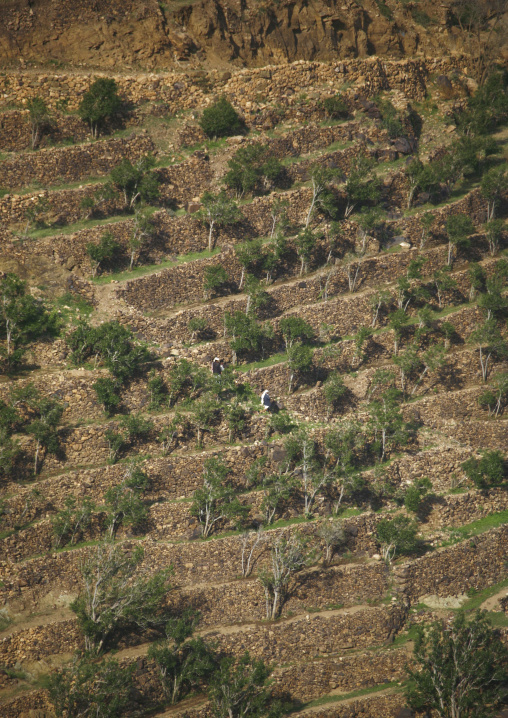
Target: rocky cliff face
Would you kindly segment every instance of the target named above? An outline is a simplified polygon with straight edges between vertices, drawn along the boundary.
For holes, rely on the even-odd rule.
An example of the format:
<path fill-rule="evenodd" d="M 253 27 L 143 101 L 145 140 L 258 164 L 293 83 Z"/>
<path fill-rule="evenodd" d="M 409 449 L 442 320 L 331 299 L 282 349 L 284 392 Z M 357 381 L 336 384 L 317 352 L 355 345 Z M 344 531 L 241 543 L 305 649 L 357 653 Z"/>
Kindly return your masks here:
<path fill-rule="evenodd" d="M 396 58 L 419 55 L 441 56 L 455 50 L 465 50 L 459 29 L 451 23 L 451 13 L 447 5 L 433 0 L 403 3 L 398 0 L 199 0 L 158 2 L 154 0 L 63 0 L 56 3 L 49 0 L 3 0 L 0 12 L 0 62 L 71 64 L 105 69 L 120 68 L 167 69 L 176 63 L 185 63 L 193 67 L 225 67 L 230 63 L 247 66 L 285 63 L 301 59 L 325 61 L 372 55 Z"/>
<path fill-rule="evenodd" d="M 0 6 L 0 62 L 7 63 L 14 61 L 42 63 L 83 65 L 108 69 L 136 63 L 148 65 L 155 54 L 162 60 L 169 47 L 164 18 L 156 0 L 125 1 L 119 0 L 60 0 L 56 3 L 49 0 L 4 0 Z"/>

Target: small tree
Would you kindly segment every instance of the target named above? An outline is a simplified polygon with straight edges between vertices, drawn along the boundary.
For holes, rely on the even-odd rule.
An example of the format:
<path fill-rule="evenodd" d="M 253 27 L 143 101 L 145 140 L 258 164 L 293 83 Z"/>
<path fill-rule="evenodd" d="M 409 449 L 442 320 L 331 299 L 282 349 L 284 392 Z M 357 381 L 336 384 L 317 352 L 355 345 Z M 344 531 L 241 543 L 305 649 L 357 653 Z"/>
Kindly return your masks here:
<path fill-rule="evenodd" d="M 29 112 L 29 121 L 31 128 L 31 149 L 35 150 L 39 144 L 42 135 L 44 131 L 51 123 L 51 118 L 49 110 L 44 100 L 40 96 L 36 96 L 27 101 L 26 106 Z"/>
<path fill-rule="evenodd" d="M 202 208 L 195 214 L 197 220 L 207 225 L 209 230 L 208 241 L 208 249 L 211 253 L 214 247 L 213 233 L 214 227 L 222 227 L 234 224 L 240 220 L 242 216 L 241 211 L 233 200 L 229 198 L 224 191 L 214 194 L 207 190 L 201 197 Z"/>
<path fill-rule="evenodd" d="M 321 471 L 318 460 L 315 441 L 307 430 L 302 429 L 297 433 L 292 435 L 286 439 L 285 444 L 286 455 L 289 463 L 294 466 L 294 473 L 298 473 L 301 477 L 300 483 L 304 499 L 304 512 L 307 517 L 311 515 L 314 503 L 317 496 L 324 487 L 330 483 L 331 477 L 327 472 Z"/>
<path fill-rule="evenodd" d="M 205 333 L 208 327 L 208 321 L 203 317 L 192 317 L 189 321 L 187 327 L 190 333 L 191 337 L 191 342 L 195 341 L 201 336 Z"/>
<path fill-rule="evenodd" d="M 86 245 L 86 251 L 90 259 L 92 267 L 92 278 L 95 277 L 100 266 L 105 261 L 111 261 L 119 252 L 121 248 L 119 243 L 114 238 L 110 232 L 105 232 L 101 237 L 100 242 L 97 244 L 91 242 Z"/>
<path fill-rule="evenodd" d="M 333 372 L 323 384 L 323 392 L 327 406 L 327 419 L 329 418 L 332 411 L 336 409 L 337 405 L 344 397 L 347 393 L 347 389 L 342 378 L 338 372 Z"/>
<path fill-rule="evenodd" d="M 389 446 L 399 445 L 407 442 L 408 436 L 408 429 L 404 421 L 400 407 L 400 393 L 394 389 L 387 389 L 380 398 L 373 401 L 368 405 L 370 416 L 369 424 L 374 438 L 374 446 L 379 448 L 380 456 L 380 460 L 383 461 Z"/>
<path fill-rule="evenodd" d="M 293 476 L 286 472 L 272 475 L 265 478 L 263 482 L 263 490 L 264 494 L 261 508 L 267 525 L 271 525 L 280 509 L 285 504 L 290 500 L 294 493 L 296 488 L 296 483 Z"/>
<path fill-rule="evenodd" d="M 261 554 L 262 548 L 266 538 L 262 524 L 257 531 L 246 531 L 242 534 L 241 543 L 242 548 L 241 557 L 241 572 L 243 578 L 247 578 L 250 574 L 258 557 L 254 558 L 257 546 L 259 546 Z"/>
<path fill-rule="evenodd" d="M 106 415 L 111 416 L 117 411 L 119 406 L 121 403 L 121 398 L 119 394 L 120 386 L 118 381 L 109 377 L 101 377 L 95 381 L 92 387 L 95 391 L 98 402 L 103 405 Z"/>
<path fill-rule="evenodd" d="M 208 697 L 214 718 L 263 718 L 271 715 L 272 698 L 268 685 L 270 670 L 261 660 L 252 660 L 247 651 L 238 659 L 231 656 L 222 658 L 218 668 L 211 677 L 208 693 Z"/>
<path fill-rule="evenodd" d="M 438 304 L 441 309 L 442 306 L 442 296 L 444 291 L 450 291 L 457 286 L 456 280 L 451 276 L 451 266 L 449 265 L 436 270 L 433 275 L 433 283 L 436 289 L 436 293 L 438 298 Z"/>
<path fill-rule="evenodd" d="M 205 134 L 212 138 L 221 137 L 238 134 L 242 128 L 242 122 L 238 114 L 231 104 L 225 97 L 222 97 L 209 107 L 204 109 L 199 123 Z"/>
<path fill-rule="evenodd" d="M 206 266 L 203 277 L 203 287 L 205 300 L 210 298 L 214 292 L 222 290 L 229 280 L 228 274 L 224 267 L 220 264 Z"/>
<path fill-rule="evenodd" d="M 109 489 L 105 492 L 106 522 L 109 539 L 114 538 L 120 524 L 137 528 L 146 521 L 148 514 L 147 508 L 142 498 L 143 494 L 148 490 L 150 483 L 148 476 L 133 462 L 128 467 L 120 484 Z"/>
<path fill-rule="evenodd" d="M 258 310 L 266 306 L 270 301 L 270 296 L 261 283 L 254 275 L 249 274 L 246 279 L 245 286 L 247 296 L 246 315 L 256 315 Z"/>
<path fill-rule="evenodd" d="M 299 233 L 295 239 L 296 249 L 297 247 L 297 253 L 301 263 L 300 270 L 300 277 L 303 273 L 308 271 L 308 266 L 317 241 L 317 237 L 310 227 L 307 227 Z"/>
<path fill-rule="evenodd" d="M 146 243 L 154 234 L 155 230 L 153 220 L 145 211 L 137 210 L 135 213 L 133 230 L 129 238 L 128 243 L 130 254 L 130 261 L 129 268 L 131 271 L 136 260 L 139 260 L 139 255 L 143 247 Z"/>
<path fill-rule="evenodd" d="M 245 272 L 252 272 L 261 261 L 262 255 L 262 242 L 258 239 L 250 241 L 246 241 L 240 244 L 235 245 L 235 255 L 242 268 L 242 272 L 238 288 L 242 289 Z"/>
<path fill-rule="evenodd" d="M 233 399 L 225 408 L 225 415 L 229 432 L 229 442 L 232 443 L 236 435 L 241 437 L 247 423 L 248 414 L 245 408 L 237 399 Z"/>
<path fill-rule="evenodd" d="M 504 704 L 506 673 L 508 669 L 508 650 L 492 627 L 486 613 L 478 611 L 468 623 L 464 612 L 460 612 L 450 623 L 435 622 L 429 627 L 420 625 L 416 627 L 416 637 L 414 645 L 414 660 L 417 667 L 407 670 L 412 681 L 406 691 L 409 705 L 417 711 L 424 710 L 435 712 L 441 718 L 487 718 Z"/>
<path fill-rule="evenodd" d="M 227 186 L 235 190 L 239 199 L 246 193 L 254 193 L 268 190 L 277 183 L 282 174 L 283 167 L 279 160 L 270 152 L 269 146 L 255 142 L 239 148 L 228 162 L 230 169 L 225 176 L 224 181 Z"/>
<path fill-rule="evenodd" d="M 407 510 L 416 514 L 420 511 L 424 497 L 427 496 L 432 489 L 432 483 L 427 477 L 423 477 L 416 480 L 406 490 L 404 496 L 404 505 Z"/>
<path fill-rule="evenodd" d="M 161 445 L 164 455 L 168 454 L 177 442 L 177 438 L 180 432 L 185 428 L 186 420 L 177 412 L 167 426 L 163 427 L 157 438 Z"/>
<path fill-rule="evenodd" d="M 494 318 L 500 318 L 504 317 L 508 309 L 508 300 L 504 294 L 504 277 L 497 273 L 486 280 L 485 284 L 486 292 L 478 297 L 478 306 L 486 312 L 487 320 Z"/>
<path fill-rule="evenodd" d="M 502 372 L 494 376 L 492 380 L 490 389 L 479 397 L 478 402 L 482 407 L 488 407 L 489 413 L 497 416 L 503 412 L 508 399 L 508 372 Z"/>
<path fill-rule="evenodd" d="M 492 219 L 484 225 L 487 240 L 489 245 L 489 249 L 491 256 L 495 256 L 498 252 L 501 244 L 501 240 L 505 229 L 505 224 L 503 219 Z"/>
<path fill-rule="evenodd" d="M 326 452 L 325 459 L 325 469 L 331 477 L 334 486 L 339 493 L 334 505 L 334 513 L 338 513 L 345 497 L 353 495 L 362 488 L 362 483 L 357 470 L 357 460 L 355 454 L 356 450 L 361 447 L 362 438 L 362 431 L 360 425 L 356 422 L 342 422 L 336 429 L 328 433 L 325 439 Z"/>
<path fill-rule="evenodd" d="M 462 464 L 462 467 L 467 476 L 475 485 L 478 489 L 487 489 L 501 484 L 507 479 L 507 469 L 505 460 L 503 454 L 498 450 L 483 450 L 481 458 L 471 458 Z"/>
<path fill-rule="evenodd" d="M 420 186 L 420 181 L 424 168 L 423 163 L 416 157 L 409 161 L 405 168 L 405 174 L 408 185 L 408 194 L 406 208 L 410 209 L 412 205 L 415 194 Z"/>
<path fill-rule="evenodd" d="M 424 249 L 426 245 L 431 232 L 431 228 L 435 222 L 436 218 L 431 212 L 426 212 L 421 215 L 420 220 L 420 225 L 422 229 L 422 232 L 420 240 L 420 250 Z"/>
<path fill-rule="evenodd" d="M 65 500 L 65 507 L 54 516 L 51 521 L 53 533 L 55 537 L 55 549 L 66 543 L 74 544 L 84 533 L 91 524 L 92 514 L 96 507 L 90 499 L 85 498 L 79 505 L 73 497 L 67 497 Z"/>
<path fill-rule="evenodd" d="M 283 197 L 277 195 L 274 199 L 271 205 L 270 210 L 271 225 L 270 232 L 270 239 L 273 239 L 277 228 L 283 231 L 288 223 L 287 214 L 289 207 L 289 200 Z"/>
<path fill-rule="evenodd" d="M 53 399 L 47 398 L 41 398 L 34 408 L 37 413 L 37 418 L 30 423 L 27 428 L 27 433 L 31 434 L 36 441 L 36 447 L 34 459 L 34 476 L 37 475 L 39 464 L 39 458 L 42 448 L 47 453 L 57 454 L 60 448 L 60 442 L 57 427 L 63 413 L 63 406 Z"/>
<path fill-rule="evenodd" d="M 373 171 L 374 163 L 372 159 L 367 157 L 363 152 L 358 154 L 353 158 L 349 172 L 345 184 L 346 204 L 345 213 L 345 218 L 349 217 L 355 209 L 363 204 L 370 202 L 376 202 L 380 196 L 380 190 L 379 183 Z"/>
<path fill-rule="evenodd" d="M 345 269 L 348 280 L 349 291 L 354 293 L 358 277 L 361 267 L 361 255 L 354 252 L 349 252 L 344 255 L 343 265 Z"/>
<path fill-rule="evenodd" d="M 110 540 L 103 540 L 87 556 L 81 566 L 82 587 L 78 596 L 70 605 L 71 610 L 76 614 L 78 623 L 84 635 L 86 651 L 97 654 L 119 633 L 120 629 L 124 632 L 133 628 L 144 629 L 150 626 L 164 624 L 165 619 L 161 611 L 162 602 L 169 590 L 168 580 L 171 573 L 171 568 L 153 573 L 152 569 L 139 570 L 143 557 L 143 549 L 139 546 L 130 554 Z"/>
<path fill-rule="evenodd" d="M 447 262 L 448 266 L 452 266 L 454 255 L 454 247 L 468 247 L 470 243 L 470 235 L 474 233 L 475 229 L 470 216 L 458 214 L 460 215 L 451 215 L 446 222 L 446 230 L 448 237 L 448 253 Z"/>
<path fill-rule="evenodd" d="M 397 554 L 406 555 L 415 552 L 418 546 L 417 530 L 418 530 L 416 522 L 405 516 L 399 515 L 392 519 L 382 519 L 377 525 L 376 531 L 377 539 L 380 545 L 383 558 L 387 563 L 391 563 Z"/>
<path fill-rule="evenodd" d="M 474 330 L 468 338 L 468 342 L 478 347 L 480 364 L 483 381 L 487 382 L 490 367 L 489 363 L 494 356 L 505 357 L 508 353 L 508 344 L 502 335 L 495 319 L 491 318 L 486 320 L 483 325 Z"/>
<path fill-rule="evenodd" d="M 108 444 L 109 451 L 108 464 L 115 464 L 119 456 L 120 452 L 124 449 L 126 444 L 125 439 L 123 435 L 111 429 L 107 429 L 105 432 L 105 438 Z"/>
<path fill-rule="evenodd" d="M 122 101 L 118 94 L 117 84 L 115 80 L 110 78 L 97 78 L 92 84 L 81 100 L 78 109 L 78 113 L 81 119 L 89 123 L 91 132 L 93 139 L 97 138 L 100 129 L 106 120 L 117 115 L 121 107 Z"/>
<path fill-rule="evenodd" d="M 346 536 L 343 523 L 339 518 L 333 518 L 322 523 L 321 523 L 316 533 L 323 542 L 324 546 L 324 556 L 323 554 L 324 563 L 328 565 L 330 563 L 334 553 L 339 549 L 345 545 L 346 540 Z"/>
<path fill-rule="evenodd" d="M 149 407 L 150 410 L 158 410 L 168 400 L 168 393 L 166 384 L 162 376 L 156 372 L 155 367 L 149 372 L 149 377 L 147 383 L 147 387 L 150 400 Z"/>
<path fill-rule="evenodd" d="M 424 378 L 427 373 L 436 372 L 444 366 L 446 362 L 446 347 L 442 344 L 437 344 L 432 346 L 422 354 L 420 367 L 424 367 L 415 383 L 411 395 L 413 395 Z"/>
<path fill-rule="evenodd" d="M 501 166 L 492 168 L 485 173 L 482 178 L 480 187 L 482 196 L 487 200 L 487 211 L 486 216 L 487 222 L 494 220 L 497 205 L 500 201 L 504 193 L 508 188 L 508 172 L 502 164 Z"/>
<path fill-rule="evenodd" d="M 297 342 L 306 343 L 312 341 L 315 337 L 314 331 L 310 324 L 300 317 L 294 316 L 290 316 L 281 319 L 279 323 L 279 329 L 284 339 L 286 351 L 292 347 Z"/>
<path fill-rule="evenodd" d="M 192 690 L 199 687 L 209 678 L 216 667 L 215 656 L 202 638 L 191 638 L 200 616 L 187 609 L 181 617 L 171 619 L 165 626 L 165 638 L 150 645 L 148 652 L 148 658 L 154 660 L 157 666 L 159 678 L 165 698 L 171 704 L 175 704 Z"/>
<path fill-rule="evenodd" d="M 313 351 L 311 347 L 297 342 L 287 350 L 287 358 L 289 370 L 289 378 L 288 393 L 291 394 L 295 375 L 304 375 L 310 372 L 313 364 Z"/>
<path fill-rule="evenodd" d="M 359 254 L 363 256 L 366 253 L 368 236 L 379 227 L 382 221 L 383 215 L 381 211 L 378 207 L 368 208 L 363 207 L 356 217 L 356 221 L 358 226 L 360 241 L 360 245 Z"/>
<path fill-rule="evenodd" d="M 134 687 L 133 676 L 136 667 L 135 664 L 122 668 L 114 658 L 99 662 L 86 657 L 75 658 L 72 664 L 49 675 L 47 687 L 50 701 L 54 708 L 57 718 L 73 716 L 84 718 L 122 718 L 132 701 L 131 695 Z"/>
<path fill-rule="evenodd" d="M 288 538 L 281 536 L 276 538 L 271 550 L 271 567 L 263 570 L 259 575 L 259 580 L 265 591 L 266 611 L 267 619 L 276 619 L 280 614 L 284 604 L 289 595 L 293 577 L 311 563 L 313 555 L 308 552 L 305 542 L 301 536 L 294 534 Z"/>
<path fill-rule="evenodd" d="M 225 520 L 241 520 L 248 512 L 248 507 L 242 505 L 226 481 L 230 470 L 221 459 L 211 458 L 204 461 L 203 486 L 194 492 L 191 514 L 196 517 L 201 525 L 203 538 L 207 538 L 213 531 L 218 521 Z"/>
<path fill-rule="evenodd" d="M 6 273 L 0 280 L 0 339 L 5 341 L 5 345 L 0 347 L 0 358 L 4 368 L 8 373 L 19 366 L 22 362 L 27 344 L 46 334 L 55 336 L 59 330 L 59 324 L 56 313 L 48 312 L 43 302 L 39 301 L 28 293 L 26 283 L 13 273 Z"/>
<path fill-rule="evenodd" d="M 399 308 L 389 315 L 389 326 L 394 333 L 394 354 L 397 355 L 400 342 L 409 319 L 404 310 Z"/>
<path fill-rule="evenodd" d="M 477 294 L 485 289 L 486 276 L 483 267 L 479 264 L 474 262 L 469 265 L 468 272 L 470 283 L 469 301 L 473 301 Z"/>
<path fill-rule="evenodd" d="M 381 309 L 387 309 L 390 307 L 392 300 L 391 294 L 386 290 L 381 290 L 370 296 L 369 301 L 372 311 L 372 320 L 371 327 L 373 328 L 376 326 Z"/>
<path fill-rule="evenodd" d="M 233 364 L 237 363 L 238 355 L 246 354 L 250 352 L 257 352 L 260 348 L 262 342 L 263 330 L 254 317 L 250 316 L 239 311 L 237 311 L 232 314 L 226 313 L 224 317 L 226 331 L 230 338 L 231 347 L 233 354 Z"/>
<path fill-rule="evenodd" d="M 356 364 L 359 366 L 363 363 L 365 356 L 365 347 L 366 343 L 372 334 L 372 329 L 368 327 L 361 327 L 356 334 L 354 338 L 354 343 L 355 349 L 353 358 Z"/>
<path fill-rule="evenodd" d="M 152 170 L 155 165 L 155 158 L 151 155 L 147 155 L 139 159 L 133 166 L 128 158 L 124 158 L 118 165 L 111 170 L 110 177 L 110 181 L 115 188 L 123 194 L 125 210 L 133 211 L 135 206 L 141 200 L 152 205 L 159 199 L 159 176 Z M 145 218 L 142 223 L 147 229 L 148 225 L 147 218 Z"/>
<path fill-rule="evenodd" d="M 320 206 L 328 209 L 333 204 L 333 200 L 331 192 L 331 184 L 339 179 L 340 172 L 335 168 L 331 168 L 320 165 L 314 165 L 311 169 L 310 175 L 312 194 L 311 201 L 307 215 L 303 234 L 308 229 L 314 213 L 317 207 Z"/>

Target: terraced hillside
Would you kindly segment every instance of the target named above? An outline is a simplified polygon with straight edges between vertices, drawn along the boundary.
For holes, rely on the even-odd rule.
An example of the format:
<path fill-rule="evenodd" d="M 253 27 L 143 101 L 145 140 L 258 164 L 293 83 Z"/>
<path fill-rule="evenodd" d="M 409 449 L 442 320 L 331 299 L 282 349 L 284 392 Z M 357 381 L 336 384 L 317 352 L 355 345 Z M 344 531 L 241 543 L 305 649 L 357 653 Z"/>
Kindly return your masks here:
<path fill-rule="evenodd" d="M 467 56 L 432 60 L 307 62 L 228 72 L 113 75 L 124 105 L 94 140 L 76 111 L 91 82 L 88 73 L 7 70 L 0 78 L 0 179 L 2 331 L 0 398 L 1 575 L 0 712 L 5 718 L 79 714 L 55 699 L 55 675 L 73 665 L 75 651 L 93 650 L 96 668 L 114 657 L 133 686 L 110 683 L 110 694 L 127 695 L 127 705 L 110 715 L 209 716 L 215 703 L 203 677 L 185 681 L 175 706 L 162 686 L 153 651 L 167 621 L 196 612 L 194 632 L 219 655 L 240 658 L 246 650 L 269 667 L 272 692 L 294 716 L 410 716 L 404 693 L 417 625 L 484 608 L 505 642 L 507 637 L 508 535 L 507 453 L 506 218 L 508 211 L 506 78 L 496 73 L 478 90 Z M 127 611 L 116 621 L 83 615 L 86 586 L 108 561 L 117 561 L 109 579 L 116 599 L 136 583 L 149 614 Z M 243 120 L 237 134 L 207 137 L 198 120 L 221 96 L 233 105 Z M 32 151 L 30 115 L 22 104 L 39 95 L 48 111 Z M 215 356 L 226 367 L 220 375 L 210 372 Z M 264 389 L 272 398 L 269 411 L 259 401 Z"/>

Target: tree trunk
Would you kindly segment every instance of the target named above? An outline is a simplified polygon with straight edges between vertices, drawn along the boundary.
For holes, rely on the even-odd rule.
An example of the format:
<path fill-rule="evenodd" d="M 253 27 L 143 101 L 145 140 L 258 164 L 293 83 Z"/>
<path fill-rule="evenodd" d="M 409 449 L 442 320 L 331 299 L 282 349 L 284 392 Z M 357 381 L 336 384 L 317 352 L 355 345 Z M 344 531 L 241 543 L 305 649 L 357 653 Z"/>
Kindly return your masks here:
<path fill-rule="evenodd" d="M 208 249 L 211 253 L 213 249 L 213 229 L 215 222 L 211 220 L 209 226 Z"/>

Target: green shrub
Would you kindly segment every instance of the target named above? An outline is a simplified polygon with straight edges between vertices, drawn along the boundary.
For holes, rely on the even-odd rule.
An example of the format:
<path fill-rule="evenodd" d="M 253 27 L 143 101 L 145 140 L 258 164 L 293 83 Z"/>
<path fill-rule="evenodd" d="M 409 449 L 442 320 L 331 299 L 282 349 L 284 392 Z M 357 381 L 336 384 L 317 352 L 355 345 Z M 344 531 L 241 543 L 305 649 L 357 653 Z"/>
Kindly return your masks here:
<path fill-rule="evenodd" d="M 238 114 L 231 104 L 225 97 L 222 97 L 211 106 L 204 109 L 202 116 L 199 123 L 204 132 L 210 137 L 214 138 L 228 136 L 238 134 L 242 128 L 242 121 Z"/>
<path fill-rule="evenodd" d="M 485 489 L 502 484 L 506 478 L 506 467 L 504 457 L 500 450 L 485 450 L 480 459 L 473 457 L 462 464 L 462 467 L 468 478 L 480 489 Z"/>
<path fill-rule="evenodd" d="M 327 98 L 323 101 L 323 106 L 325 110 L 329 116 L 335 119 L 344 118 L 348 117 L 349 113 L 349 109 L 341 95 L 337 94 L 335 96 Z"/>
<path fill-rule="evenodd" d="M 119 395 L 119 383 L 113 379 L 104 377 L 98 379 L 92 386 L 96 394 L 97 399 L 100 404 L 102 404 L 107 415 L 110 416 L 114 414 L 118 408 L 121 402 L 121 398 Z"/>
<path fill-rule="evenodd" d="M 89 123 L 91 131 L 92 137 L 96 138 L 100 129 L 107 118 L 111 118 L 118 114 L 122 101 L 118 94 L 116 80 L 108 78 L 97 78 L 92 84 L 83 97 L 78 108 L 78 114 L 81 119 Z"/>

